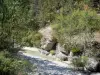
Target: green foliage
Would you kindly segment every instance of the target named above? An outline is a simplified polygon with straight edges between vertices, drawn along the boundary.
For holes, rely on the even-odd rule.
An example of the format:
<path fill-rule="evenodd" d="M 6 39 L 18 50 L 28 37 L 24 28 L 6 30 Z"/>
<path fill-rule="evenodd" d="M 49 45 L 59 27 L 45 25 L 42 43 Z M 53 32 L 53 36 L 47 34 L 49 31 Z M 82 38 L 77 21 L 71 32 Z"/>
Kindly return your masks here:
<path fill-rule="evenodd" d="M 83 43 L 87 41 L 92 40 L 90 39 L 94 36 L 93 35 L 92 33 L 97 30 L 99 30 L 100 26 L 100 20 L 99 16 L 97 16 L 95 11 L 91 10 L 86 11 L 82 10 L 74 10 L 73 12 L 67 15 L 61 16 L 63 15 L 60 15 L 58 16 L 56 21 L 51 25 L 54 31 L 54 34 L 53 35 L 57 40 L 59 42 L 62 44 L 68 45 L 70 48 L 73 48 L 75 43 L 77 46 L 77 41 L 79 44 L 83 42 Z"/>
<path fill-rule="evenodd" d="M 18 1 L 12 0 L 7 1 L 9 0 L 2 1 L 4 0 L 0 1 L 0 7 L 1 11 L 0 12 L 0 42 L 1 40 L 0 44 L 0 48 L 3 49 L 15 47 L 14 46 L 13 47 L 14 43 L 20 44 L 20 41 L 22 41 L 22 39 L 25 35 L 25 33 L 26 33 L 30 30 L 34 31 L 38 30 L 39 26 L 38 23 L 34 17 L 33 19 L 33 10 L 30 8 L 33 8 L 29 5 L 31 5 L 31 2 L 28 0 L 16 0 Z"/>
<path fill-rule="evenodd" d="M 80 49 L 76 48 L 72 48 L 71 52 L 72 51 L 74 53 L 80 52 Z"/>
<path fill-rule="evenodd" d="M 99 26 L 100 19 L 99 18 L 94 11 L 84 11 L 77 10 L 73 11 L 73 13 L 63 17 L 62 19 L 61 16 L 58 16 L 58 20 L 56 26 L 56 28 L 54 24 L 54 29 L 59 29 L 57 27 L 61 28 L 58 30 L 58 31 L 63 33 L 64 31 L 70 34 L 71 35 L 72 34 L 76 34 L 84 31 L 85 29 L 86 31 L 89 30 L 89 32 L 92 28 L 96 28 L 96 30 Z"/>
<path fill-rule="evenodd" d="M 53 55 L 55 55 L 55 51 L 54 50 L 50 50 L 50 53 Z"/>
<path fill-rule="evenodd" d="M 85 2 L 83 4 L 87 4 L 90 3 L 90 0 L 33 0 L 0 0 L 0 49 L 3 50 L 9 50 L 14 47 L 14 43 L 17 44 L 21 44 L 27 46 L 34 46 L 38 47 L 40 46 L 41 34 L 38 33 L 39 28 L 43 27 L 46 25 L 47 25 L 52 22 L 53 23 L 54 37 L 58 40 L 56 41 L 62 44 L 62 45 L 65 44 L 66 48 L 66 49 L 71 50 L 71 48 L 74 53 L 79 51 L 80 49 L 81 48 L 77 49 L 78 47 L 74 46 L 78 43 L 76 43 L 77 40 L 75 39 L 74 41 L 73 37 L 84 35 L 80 33 L 85 33 L 85 35 L 87 35 L 87 33 L 91 33 L 94 32 L 95 30 L 99 30 L 100 26 L 100 17 L 95 14 L 97 13 L 92 10 L 90 10 L 86 11 L 82 10 L 83 5 L 81 5 L 82 3 L 81 1 Z M 3 52 L 5 53 L 0 52 L 0 73 L 4 72 L 3 73 L 3 74 L 7 73 L 7 75 L 13 75 L 18 71 L 23 72 L 22 69 L 27 66 L 26 63 L 27 62 L 22 62 L 22 60 L 15 59 L 7 52 Z M 85 42 L 87 41 L 86 38 L 90 39 L 88 36 L 85 38 L 82 36 L 83 41 L 80 41 L 81 37 L 80 39 L 78 38 L 78 41 L 86 43 Z M 80 60 L 75 60 L 75 62 L 78 62 L 79 66 L 84 66 L 82 61 L 82 64 Z M 54 50 L 51 50 L 50 52 L 53 56 L 54 54 Z M 89 34 L 91 35 L 93 34 Z"/>
<path fill-rule="evenodd" d="M 25 34 L 28 35 L 23 37 L 21 43 L 23 44 L 21 45 L 33 46 L 40 47 L 40 43 L 42 35 L 40 33 L 36 32 L 32 31 L 34 32 L 29 32 Z"/>
<path fill-rule="evenodd" d="M 82 62 L 80 58 L 78 59 L 76 59 L 72 60 L 72 65 L 73 63 L 74 67 L 84 67 L 85 64 Z"/>
<path fill-rule="evenodd" d="M 90 0 L 83 0 L 85 4 L 91 3 L 90 2 Z"/>
<path fill-rule="evenodd" d="M 0 75 L 18 75 L 18 73 L 21 73 L 22 75 L 27 74 L 27 71 L 24 70 L 27 70 L 33 68 L 32 67 L 32 65 L 27 61 L 17 58 L 16 58 L 10 54 L 10 53 L 6 51 L 2 51 L 1 53 L 0 51 Z M 30 68 L 30 67 L 31 67 L 32 68 Z"/>
<path fill-rule="evenodd" d="M 88 57 L 86 56 L 81 56 L 82 62 L 86 64 L 88 59 Z"/>
<path fill-rule="evenodd" d="M 85 56 L 81 56 L 83 57 L 74 58 L 72 61 L 73 66 L 76 67 L 84 67 L 86 65 L 87 61 L 87 57 Z"/>

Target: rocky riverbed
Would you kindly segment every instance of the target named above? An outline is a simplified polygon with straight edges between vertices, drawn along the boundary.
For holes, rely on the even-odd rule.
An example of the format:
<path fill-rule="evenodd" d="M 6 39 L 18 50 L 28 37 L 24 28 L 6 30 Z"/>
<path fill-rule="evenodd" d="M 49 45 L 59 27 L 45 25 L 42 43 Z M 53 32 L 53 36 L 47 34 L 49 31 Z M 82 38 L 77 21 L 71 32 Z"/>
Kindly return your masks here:
<path fill-rule="evenodd" d="M 28 75 L 88 75 L 88 74 L 80 72 L 81 71 L 75 71 L 69 68 L 62 66 L 61 65 L 47 60 L 43 60 L 43 59 L 32 56 L 27 55 L 23 55 L 25 59 L 29 60 L 31 63 L 37 66 L 37 69 L 36 74 L 31 74 L 31 73 Z"/>
<path fill-rule="evenodd" d="M 37 66 L 37 69 L 35 74 L 31 74 L 31 73 L 28 75 L 90 75 L 88 74 L 83 72 L 72 70 L 74 69 L 69 68 L 69 66 L 68 65 L 64 63 L 59 61 L 54 61 L 56 60 L 52 61 L 48 59 L 43 58 L 35 55 L 35 56 L 26 52 L 20 51 L 22 52 L 19 52 L 20 55 L 31 62 L 33 64 Z M 34 49 L 33 51 L 35 51 Z"/>

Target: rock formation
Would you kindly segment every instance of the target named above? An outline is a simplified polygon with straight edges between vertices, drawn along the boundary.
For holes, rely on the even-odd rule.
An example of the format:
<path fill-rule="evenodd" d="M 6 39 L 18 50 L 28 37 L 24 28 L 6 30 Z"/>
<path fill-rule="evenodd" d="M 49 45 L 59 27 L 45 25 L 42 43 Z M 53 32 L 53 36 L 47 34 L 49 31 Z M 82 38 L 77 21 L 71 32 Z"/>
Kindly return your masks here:
<path fill-rule="evenodd" d="M 78 53 L 80 55 L 74 55 L 74 54 L 70 49 L 70 51 L 65 49 L 63 45 L 62 45 L 56 40 L 55 39 L 52 34 L 53 34 L 53 30 L 50 26 L 46 27 L 42 29 L 41 28 L 39 32 L 43 35 L 41 36 L 43 36 L 41 40 L 41 49 L 43 50 L 39 51 L 43 54 L 49 55 L 47 54 L 49 54 L 51 50 L 55 51 L 55 55 L 57 59 L 58 58 L 61 60 L 68 61 L 72 62 L 72 61 L 74 57 L 87 56 L 88 58 L 88 60 L 85 66 L 85 69 L 89 71 L 98 71 L 96 70 L 100 71 L 99 68 L 100 70 L 100 66 L 99 64 L 100 62 L 98 61 L 94 58 L 92 58 L 96 55 L 92 52 L 95 50 L 98 50 L 94 52 L 100 53 L 98 52 L 100 48 L 100 33 L 98 32 L 94 33 L 94 37 L 93 35 L 91 39 L 91 37 L 90 34 L 86 33 L 81 33 L 78 35 L 73 36 L 72 40 L 69 40 L 75 42 L 76 40 L 76 44 L 78 44 L 80 50 L 81 48 L 81 53 L 82 54 Z M 94 54 L 93 57 L 92 57 L 91 59 L 89 55 L 90 55 L 92 54 Z M 85 49 L 84 47 L 85 45 Z"/>

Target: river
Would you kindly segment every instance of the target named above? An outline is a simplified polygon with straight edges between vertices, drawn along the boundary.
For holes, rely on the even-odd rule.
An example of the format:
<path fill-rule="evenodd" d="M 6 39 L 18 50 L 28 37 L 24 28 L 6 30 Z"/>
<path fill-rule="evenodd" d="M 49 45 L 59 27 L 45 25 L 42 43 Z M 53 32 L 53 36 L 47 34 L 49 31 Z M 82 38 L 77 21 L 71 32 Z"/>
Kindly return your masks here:
<path fill-rule="evenodd" d="M 28 75 L 90 75 L 88 74 L 83 72 L 77 71 L 74 70 L 68 67 L 68 64 L 66 64 L 60 61 L 55 61 L 53 57 L 42 55 L 40 54 L 37 48 L 33 48 L 25 47 L 26 48 L 22 48 L 24 49 L 18 53 L 24 57 L 24 58 L 28 60 L 33 64 L 37 66 L 37 69 L 35 74 L 31 74 L 31 73 Z"/>

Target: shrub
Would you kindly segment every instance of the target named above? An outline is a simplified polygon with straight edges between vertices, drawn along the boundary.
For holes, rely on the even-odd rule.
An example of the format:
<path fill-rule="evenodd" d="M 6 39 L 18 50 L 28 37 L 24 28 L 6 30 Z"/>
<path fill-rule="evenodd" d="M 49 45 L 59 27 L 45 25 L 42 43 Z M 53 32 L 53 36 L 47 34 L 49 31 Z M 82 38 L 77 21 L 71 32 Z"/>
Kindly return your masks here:
<path fill-rule="evenodd" d="M 28 71 L 26 70 L 33 68 L 31 64 L 27 61 L 19 58 L 17 58 L 13 56 L 11 56 L 11 54 L 9 52 L 3 51 L 1 52 L 0 53 L 0 75 L 18 75 L 18 73 L 22 73 L 20 74 L 23 75 L 27 74 Z"/>
<path fill-rule="evenodd" d="M 27 35 L 23 37 L 22 40 L 22 45 L 31 46 L 33 46 L 40 47 L 40 43 L 42 35 L 40 33 L 33 31 L 34 32 L 29 32 L 26 34 Z"/>
<path fill-rule="evenodd" d="M 82 62 L 86 64 L 88 59 L 88 57 L 86 56 L 81 56 Z"/>
<path fill-rule="evenodd" d="M 72 48 L 72 52 L 75 53 L 76 53 L 81 51 L 77 48 Z"/>
<path fill-rule="evenodd" d="M 83 57 L 74 58 L 72 61 L 73 66 L 76 67 L 84 67 L 86 65 L 87 61 L 87 57 L 85 56 L 81 56 Z"/>
<path fill-rule="evenodd" d="M 80 55 L 81 53 L 80 49 L 78 48 L 72 48 L 72 50 L 70 51 L 72 51 L 74 55 Z"/>
<path fill-rule="evenodd" d="M 86 65 L 80 60 L 82 59 L 78 58 L 73 60 L 72 61 L 72 65 L 73 63 L 74 67 L 84 67 Z"/>
<path fill-rule="evenodd" d="M 55 55 L 55 51 L 53 50 L 52 50 L 49 52 L 53 55 Z"/>
<path fill-rule="evenodd" d="M 93 11 L 89 10 L 87 11 L 81 10 L 74 10 L 73 12 L 67 15 L 62 16 L 60 15 L 57 16 L 57 20 L 51 25 L 54 31 L 53 35 L 57 40 L 57 41 L 63 45 L 65 44 L 69 46 L 66 47 L 69 47 L 65 50 L 70 49 L 71 49 L 75 46 L 73 45 L 81 44 L 79 45 L 84 45 L 85 47 L 84 43 L 86 42 L 90 42 L 92 40 L 93 36 L 93 34 L 91 33 L 95 32 L 95 31 L 100 29 L 100 20 L 99 16 L 97 16 L 95 11 L 91 10 Z"/>
<path fill-rule="evenodd" d="M 57 20 L 56 24 L 53 25 L 54 30 L 56 31 L 56 29 L 59 33 L 63 33 L 64 36 L 65 32 L 68 34 L 69 32 L 69 35 L 73 35 L 77 34 L 81 32 L 83 32 L 87 30 L 89 31 L 93 28 L 94 28 L 98 29 L 98 25 L 100 28 L 99 22 L 100 24 L 100 19 L 99 18 L 96 14 L 96 12 L 92 11 L 86 11 L 88 12 L 84 11 L 76 10 L 74 11 L 70 14 L 68 15 L 63 17 L 63 18 L 58 16 L 58 20 Z"/>

